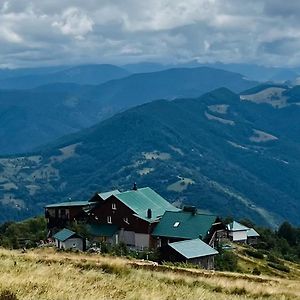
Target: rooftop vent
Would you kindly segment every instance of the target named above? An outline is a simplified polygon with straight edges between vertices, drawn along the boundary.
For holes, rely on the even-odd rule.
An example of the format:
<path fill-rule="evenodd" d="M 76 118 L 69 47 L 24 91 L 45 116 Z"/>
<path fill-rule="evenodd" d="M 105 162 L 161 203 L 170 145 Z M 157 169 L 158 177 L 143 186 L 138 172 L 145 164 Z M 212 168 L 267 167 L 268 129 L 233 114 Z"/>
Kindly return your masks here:
<path fill-rule="evenodd" d="M 183 211 L 192 213 L 194 216 L 197 212 L 197 208 L 194 206 L 184 206 L 183 209 Z"/>

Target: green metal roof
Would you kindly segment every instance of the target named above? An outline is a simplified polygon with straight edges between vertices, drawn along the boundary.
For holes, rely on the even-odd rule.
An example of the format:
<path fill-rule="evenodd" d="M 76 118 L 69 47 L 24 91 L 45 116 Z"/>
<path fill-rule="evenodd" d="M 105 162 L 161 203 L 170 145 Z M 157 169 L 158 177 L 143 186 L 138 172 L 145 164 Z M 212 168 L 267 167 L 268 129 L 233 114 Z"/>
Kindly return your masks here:
<path fill-rule="evenodd" d="M 169 242 L 169 246 L 182 255 L 186 258 L 189 259 L 200 257 L 202 257 L 219 254 L 218 253 L 218 251 L 208 245 L 201 240 L 199 239 L 195 239 L 191 240 L 187 240 L 178 242 L 170 243 Z"/>
<path fill-rule="evenodd" d="M 63 242 L 68 239 L 75 235 L 78 235 L 75 232 L 65 228 L 55 234 L 53 237 L 54 238 L 58 240 Z"/>
<path fill-rule="evenodd" d="M 88 224 L 87 227 L 88 232 L 93 236 L 98 237 L 110 237 L 114 235 L 118 230 L 118 226 L 117 225 L 109 224 Z"/>
<path fill-rule="evenodd" d="M 155 228 L 152 234 L 154 236 L 158 236 L 174 238 L 192 239 L 196 239 L 200 237 L 203 239 L 207 236 L 208 232 L 216 221 L 217 217 L 213 215 L 198 214 L 194 214 L 190 212 L 181 211 L 173 212 L 167 211 L 163 216 L 158 224 Z"/>
<path fill-rule="evenodd" d="M 120 193 L 114 196 L 118 199 L 128 207 L 134 211 L 139 217 L 149 222 L 153 222 L 163 215 L 167 211 L 179 211 L 179 209 L 174 206 L 150 188 L 146 187 L 147 188 L 142 188 L 137 190 L 133 190 Z M 147 219 L 147 212 L 150 208 L 152 212 L 152 217 Z"/>
<path fill-rule="evenodd" d="M 95 202 L 81 201 L 71 201 L 67 202 L 64 202 L 52 204 L 45 206 L 45 208 L 49 208 L 62 207 L 67 207 L 82 206 L 86 206 L 90 205 L 95 204 Z"/>
<path fill-rule="evenodd" d="M 247 237 L 259 237 L 260 235 L 252 228 L 251 228 L 247 230 Z"/>
<path fill-rule="evenodd" d="M 229 224 L 227 226 L 230 231 L 245 231 L 249 230 L 249 228 L 235 221 L 234 221 Z"/>
<path fill-rule="evenodd" d="M 112 195 L 116 195 L 120 193 L 120 191 L 118 190 L 113 190 L 111 191 L 106 192 L 102 193 L 98 193 L 99 196 L 104 200 L 105 200 L 111 196 Z"/>

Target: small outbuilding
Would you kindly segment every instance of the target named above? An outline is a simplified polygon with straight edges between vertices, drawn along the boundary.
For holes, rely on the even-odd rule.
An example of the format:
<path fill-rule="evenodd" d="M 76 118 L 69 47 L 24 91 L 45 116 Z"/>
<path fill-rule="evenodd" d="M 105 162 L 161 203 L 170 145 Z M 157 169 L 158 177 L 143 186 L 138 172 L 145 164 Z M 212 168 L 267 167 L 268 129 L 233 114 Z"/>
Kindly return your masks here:
<path fill-rule="evenodd" d="M 200 239 L 185 240 L 177 242 L 169 243 L 170 253 L 169 257 L 174 259 L 174 261 L 180 261 L 188 263 L 196 264 L 206 269 L 214 269 L 214 256 L 218 254 L 218 251 L 211 247 Z"/>
<path fill-rule="evenodd" d="M 249 228 L 235 221 L 234 221 L 227 225 L 228 233 L 229 237 L 231 241 L 236 242 L 246 243 L 247 241 L 247 233 L 249 229 Z"/>
<path fill-rule="evenodd" d="M 86 243 L 84 238 L 75 232 L 65 228 L 53 235 L 53 238 L 55 242 L 56 247 L 60 249 L 66 249 L 64 250 L 71 249 L 84 251 L 86 247 Z"/>

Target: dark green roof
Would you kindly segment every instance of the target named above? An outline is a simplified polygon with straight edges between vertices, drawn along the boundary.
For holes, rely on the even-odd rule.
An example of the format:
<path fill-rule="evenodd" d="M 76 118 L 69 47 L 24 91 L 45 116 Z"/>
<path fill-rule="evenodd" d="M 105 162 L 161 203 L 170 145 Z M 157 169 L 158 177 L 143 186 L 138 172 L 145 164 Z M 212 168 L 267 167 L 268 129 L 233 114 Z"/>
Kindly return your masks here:
<path fill-rule="evenodd" d="M 178 242 L 170 243 L 169 246 L 186 258 L 189 259 L 200 257 L 202 257 L 219 254 L 218 253 L 218 251 L 208 245 L 201 240 L 199 239 L 195 239 L 191 240 L 187 240 Z"/>
<path fill-rule="evenodd" d="M 118 226 L 117 225 L 109 224 L 88 224 L 87 227 L 88 232 L 93 236 L 98 237 L 110 237 L 114 235 L 118 230 Z"/>
<path fill-rule="evenodd" d="M 79 237 L 75 232 L 65 228 L 55 234 L 53 237 L 54 238 L 58 240 L 63 242 L 68 239 L 74 236 L 75 234 L 78 238 Z"/>
<path fill-rule="evenodd" d="M 92 202 L 84 201 L 70 201 L 68 202 L 64 202 L 52 204 L 50 204 L 44 207 L 47 208 L 63 207 L 67 207 L 82 206 L 89 206 L 96 203 Z"/>
<path fill-rule="evenodd" d="M 217 217 L 213 215 L 198 214 L 194 214 L 190 212 L 181 211 L 173 212 L 167 211 L 163 216 L 158 224 L 155 228 L 152 234 L 154 236 L 158 236 L 174 238 L 192 239 L 196 239 L 200 237 L 203 239 L 207 236 L 208 232 L 216 221 Z"/>
<path fill-rule="evenodd" d="M 146 221 L 151 222 L 156 221 L 160 217 L 167 211 L 179 211 L 179 209 L 174 206 L 150 188 L 146 187 L 147 188 L 142 188 L 137 190 L 133 190 L 120 193 L 114 196 L 136 213 L 136 215 Z M 147 219 L 147 212 L 150 208 L 152 212 L 152 217 Z"/>

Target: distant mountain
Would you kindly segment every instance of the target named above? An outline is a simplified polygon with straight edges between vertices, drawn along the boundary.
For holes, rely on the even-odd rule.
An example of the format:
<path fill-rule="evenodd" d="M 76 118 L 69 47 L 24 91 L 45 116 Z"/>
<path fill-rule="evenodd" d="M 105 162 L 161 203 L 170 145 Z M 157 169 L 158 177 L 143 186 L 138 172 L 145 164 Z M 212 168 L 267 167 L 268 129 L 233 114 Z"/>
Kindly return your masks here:
<path fill-rule="evenodd" d="M 232 63 L 223 63 L 219 62 L 213 63 L 203 63 L 196 61 L 189 61 L 184 63 L 172 64 L 166 64 L 150 63 L 144 62 L 122 66 L 132 73 L 150 72 L 169 69 L 172 68 L 191 68 L 204 67 L 215 68 L 229 71 L 242 74 L 250 80 L 261 81 L 259 82 L 271 81 L 279 83 L 282 83 L 286 81 L 289 81 L 293 83 L 298 81 L 300 76 L 300 68 L 269 67 L 261 65 L 252 64 Z"/>
<path fill-rule="evenodd" d="M 51 72 L 39 74 L 40 73 L 29 74 L 29 75 L 25 73 L 24 75 L 19 77 L 5 78 L 0 80 L 0 89 L 29 89 L 37 87 L 42 85 L 46 85 L 52 83 L 66 83 L 87 84 L 96 85 L 114 79 L 116 79 L 128 76 L 130 73 L 124 69 L 113 65 L 104 64 L 100 65 L 85 65 L 72 67 L 63 69 L 56 72 Z"/>
<path fill-rule="evenodd" d="M 173 101 L 159 100 L 133 108 L 118 114 L 90 128 L 73 135 L 65 137 L 34 154 L 20 157 L 9 157 L 0 159 L 0 200 L 0 220 L 11 218 L 19 218 L 40 213 L 44 204 L 69 199 L 88 199 L 95 191 L 106 191 L 113 188 L 128 189 L 134 181 L 140 186 L 150 186 L 173 202 L 195 205 L 204 211 L 226 216 L 231 215 L 237 218 L 249 218 L 260 224 L 275 226 L 285 219 L 299 225 L 300 196 L 300 129 L 299 125 L 300 107 L 296 105 L 291 105 L 278 109 L 264 103 L 259 105 L 250 101 L 241 101 L 239 96 L 226 89 L 222 88 L 196 99 L 180 99 Z"/>
<path fill-rule="evenodd" d="M 122 65 L 122 69 L 123 68 L 132 73 L 142 73 L 155 72 L 164 70 L 172 68 L 174 68 L 174 65 L 165 65 L 157 63 L 145 62 L 141 62 L 137 63 L 133 63 L 131 64 Z"/>
<path fill-rule="evenodd" d="M 255 86 L 255 82 L 244 80 L 241 75 L 225 71 L 208 68 L 197 68 L 195 69 L 172 69 L 164 71 L 144 74 L 136 74 L 116 80 L 112 80 L 97 86 L 85 85 L 78 85 L 74 83 L 59 83 L 49 84 L 29 90 L 0 90 L 0 154 L 9 154 L 29 151 L 38 146 L 49 142 L 59 137 L 90 126 L 124 109 L 160 98 L 171 99 L 182 97 L 197 97 L 213 89 L 220 87 L 227 87 L 237 92 Z M 75 72 L 74 77 L 70 71 L 69 78 L 77 79 L 81 81 L 87 80 L 87 77 L 81 77 Z M 104 79 L 100 76 L 95 76 L 94 81 Z"/>
<path fill-rule="evenodd" d="M 4 79 L 13 78 L 31 75 L 40 75 L 53 73 L 61 71 L 72 67 L 68 66 L 51 66 L 50 67 L 46 67 L 26 68 L 18 68 L 14 69 L 4 68 L 0 69 L 0 79 Z"/>

